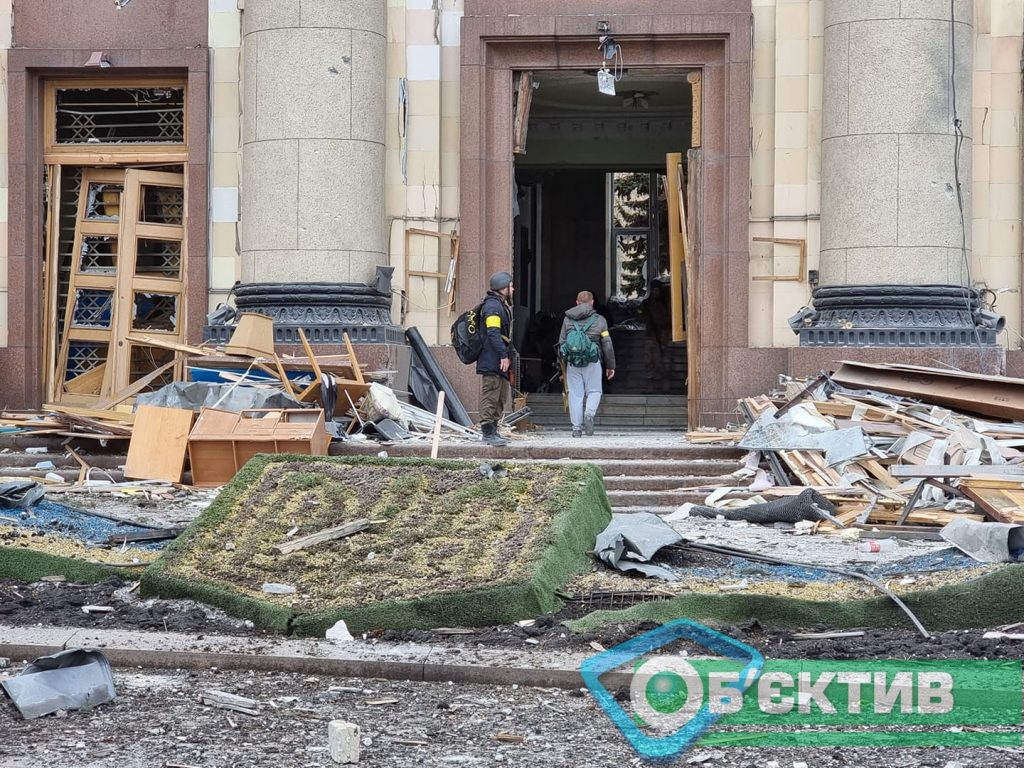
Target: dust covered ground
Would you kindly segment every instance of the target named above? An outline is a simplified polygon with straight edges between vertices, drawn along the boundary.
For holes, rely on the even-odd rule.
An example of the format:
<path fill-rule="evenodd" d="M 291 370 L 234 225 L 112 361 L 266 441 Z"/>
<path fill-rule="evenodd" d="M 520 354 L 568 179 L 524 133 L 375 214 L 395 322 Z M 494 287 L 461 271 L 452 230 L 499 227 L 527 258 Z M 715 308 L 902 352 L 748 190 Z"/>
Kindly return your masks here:
<path fill-rule="evenodd" d="M 328 721 L 341 718 L 362 728 L 361 766 L 386 768 L 472 766 L 585 766 L 589 768 L 620 768 L 643 765 L 591 699 L 580 691 L 393 682 L 272 674 L 200 672 L 159 672 L 114 670 L 119 699 L 88 711 L 72 712 L 31 721 L 22 721 L 8 701 L 0 701 L 0 767 L 7 768 L 154 768 L 158 766 L 312 768 L 334 766 L 327 751 Z M 1005 748 L 935 749 L 863 748 L 697 748 L 679 758 L 674 765 L 728 766 L 732 768 L 786 768 L 802 762 L 810 768 L 892 768 L 902 766 L 984 768 L 1024 765 L 1024 750 Z M 259 715 L 250 716 L 202 705 L 198 700 L 205 690 L 225 691 L 260 701 Z"/>
<path fill-rule="evenodd" d="M 283 637 L 226 614 L 217 609 L 193 601 L 140 598 L 134 582 L 110 579 L 92 585 L 57 580 L 28 583 L 0 579 L 0 625 L 117 629 L 256 637 Z M 935 633 L 927 640 L 911 629 L 863 629 L 864 636 L 821 640 L 794 639 L 794 630 L 767 629 L 752 621 L 744 624 L 716 627 L 726 634 L 752 646 L 768 658 L 844 659 L 863 658 L 922 659 L 1016 659 L 1024 657 L 1024 640 L 984 639 L 985 629 L 955 630 Z M 582 607 L 569 605 L 557 614 L 540 616 L 524 627 L 517 624 L 460 629 L 460 635 L 430 630 L 379 630 L 366 634 L 369 642 L 432 644 L 468 648 L 499 648 L 541 654 L 547 651 L 586 651 L 611 647 L 658 626 L 653 622 L 627 622 L 610 624 L 589 632 L 575 634 L 561 623 L 584 615 Z M 84 613 L 83 606 L 112 606 L 110 613 Z M 801 628 L 812 633 L 831 630 L 824 624 Z M 693 653 L 703 653 L 699 646 L 679 646 Z M 1013 634 L 1024 631 L 1021 627 L 1010 629 Z"/>

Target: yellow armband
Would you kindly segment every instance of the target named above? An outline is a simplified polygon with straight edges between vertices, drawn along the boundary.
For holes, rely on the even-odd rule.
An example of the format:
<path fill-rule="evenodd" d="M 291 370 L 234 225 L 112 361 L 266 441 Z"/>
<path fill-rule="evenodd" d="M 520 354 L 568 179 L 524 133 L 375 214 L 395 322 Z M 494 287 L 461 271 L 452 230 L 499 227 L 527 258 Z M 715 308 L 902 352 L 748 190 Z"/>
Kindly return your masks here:
<path fill-rule="evenodd" d="M 601 332 L 601 337 L 609 337 L 610 335 L 609 331 L 606 330 Z"/>
<path fill-rule="evenodd" d="M 492 315 L 485 318 L 485 328 L 494 328 L 501 329 L 501 318 L 496 315 Z"/>

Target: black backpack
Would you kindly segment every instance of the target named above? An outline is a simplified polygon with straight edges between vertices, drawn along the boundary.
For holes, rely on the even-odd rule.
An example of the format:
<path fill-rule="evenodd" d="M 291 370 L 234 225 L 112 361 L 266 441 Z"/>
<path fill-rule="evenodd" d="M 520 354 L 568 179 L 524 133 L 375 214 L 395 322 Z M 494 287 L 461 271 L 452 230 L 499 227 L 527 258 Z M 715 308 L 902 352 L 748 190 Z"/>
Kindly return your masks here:
<path fill-rule="evenodd" d="M 478 360 L 483 347 L 485 333 L 482 324 L 482 303 L 471 309 L 461 314 L 451 326 L 451 342 L 460 360 L 465 364 L 471 364 Z"/>

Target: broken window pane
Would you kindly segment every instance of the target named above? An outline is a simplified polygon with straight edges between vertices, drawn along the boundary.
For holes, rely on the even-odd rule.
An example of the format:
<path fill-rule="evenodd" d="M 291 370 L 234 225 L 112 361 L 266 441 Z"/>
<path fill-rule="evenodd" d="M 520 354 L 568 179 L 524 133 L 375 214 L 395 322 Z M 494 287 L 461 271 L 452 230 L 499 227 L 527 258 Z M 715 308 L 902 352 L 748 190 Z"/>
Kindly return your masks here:
<path fill-rule="evenodd" d="M 60 88 L 56 90 L 56 144 L 184 144 L 184 87 L 159 87 L 143 88 L 121 87 L 117 88 Z"/>
<path fill-rule="evenodd" d="M 132 344 L 130 355 L 130 367 L 129 382 L 133 383 L 173 360 L 175 355 L 174 351 L 149 346 Z M 174 369 L 170 368 L 141 390 L 141 392 L 153 392 L 174 381 Z"/>
<path fill-rule="evenodd" d="M 162 240 L 146 238 L 139 238 L 137 242 L 136 269 L 136 275 L 151 277 L 179 278 L 181 270 L 181 256 L 182 242 L 175 240 Z"/>
<path fill-rule="evenodd" d="M 118 238 L 106 236 L 83 236 L 79 264 L 79 272 L 87 274 L 116 274 L 118 249 Z"/>
<path fill-rule="evenodd" d="M 90 183 L 86 207 L 85 218 L 92 221 L 109 221 L 114 222 L 119 221 L 120 213 L 120 202 L 123 191 L 122 185 L 116 184 Z"/>
<path fill-rule="evenodd" d="M 140 205 L 139 222 L 156 224 L 177 225 L 182 225 L 183 221 L 184 199 L 184 190 L 180 187 L 169 187 L 149 185 L 143 185 Z"/>
<path fill-rule="evenodd" d="M 74 328 L 110 329 L 112 321 L 113 292 L 109 290 L 91 289 L 77 289 L 76 294 L 75 308 L 72 317 L 72 323 Z"/>
<path fill-rule="evenodd" d="M 108 344 L 103 342 L 70 341 L 68 351 L 67 366 L 65 374 L 65 381 L 69 381 L 90 371 L 106 362 L 108 353 Z"/>
<path fill-rule="evenodd" d="M 142 331 L 153 331 L 176 332 L 177 326 L 177 295 L 145 292 L 135 292 L 134 297 L 132 329 Z"/>

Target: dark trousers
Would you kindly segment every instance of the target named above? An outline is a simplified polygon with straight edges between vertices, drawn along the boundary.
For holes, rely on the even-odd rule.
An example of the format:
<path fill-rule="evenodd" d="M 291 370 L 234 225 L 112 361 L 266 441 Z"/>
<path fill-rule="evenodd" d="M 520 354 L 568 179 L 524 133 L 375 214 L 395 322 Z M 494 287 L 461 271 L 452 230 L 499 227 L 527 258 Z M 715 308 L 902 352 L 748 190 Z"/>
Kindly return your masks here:
<path fill-rule="evenodd" d="M 494 375 L 483 375 L 483 385 L 480 403 L 480 418 L 481 424 L 496 423 L 501 419 L 511 400 L 511 389 L 509 381 L 502 376 Z"/>

